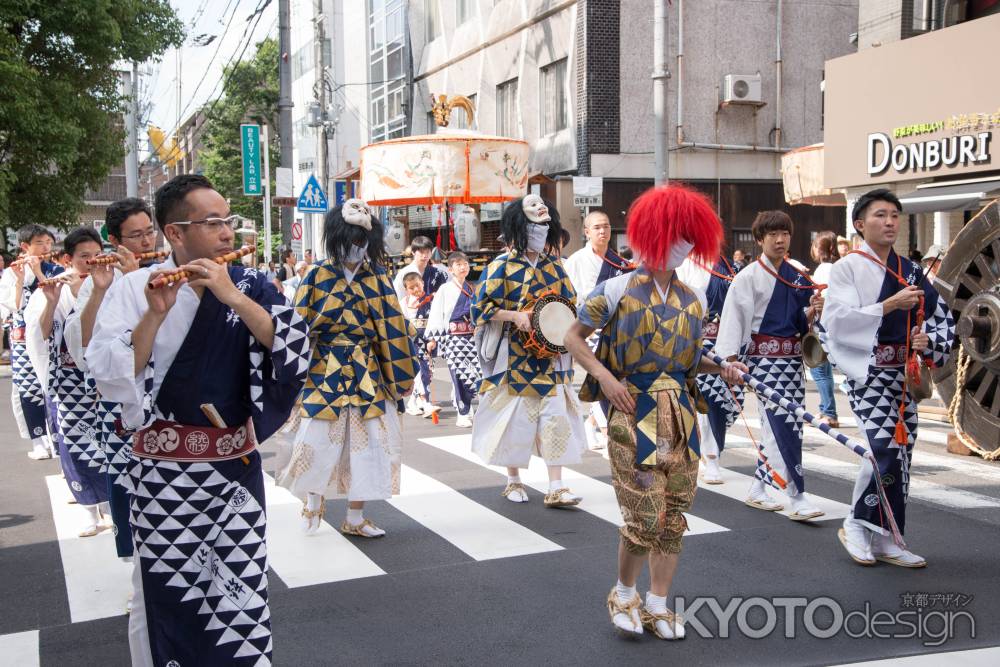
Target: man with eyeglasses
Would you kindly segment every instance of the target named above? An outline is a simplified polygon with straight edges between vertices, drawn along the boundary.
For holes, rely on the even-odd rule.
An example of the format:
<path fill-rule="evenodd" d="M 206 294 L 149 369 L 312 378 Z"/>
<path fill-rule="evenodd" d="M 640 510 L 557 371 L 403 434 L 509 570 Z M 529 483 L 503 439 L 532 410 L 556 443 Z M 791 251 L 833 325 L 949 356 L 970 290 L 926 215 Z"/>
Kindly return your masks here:
<path fill-rule="evenodd" d="M 612 230 L 609 216 L 602 210 L 593 210 L 584 218 L 584 234 L 587 240 L 587 244 L 564 261 L 564 266 L 577 295 L 578 307 L 582 307 L 588 297 L 597 286 L 608 280 L 632 271 L 632 263 L 622 257 L 610 247 Z M 608 426 L 606 416 L 599 403 L 594 403 L 589 406 L 590 416 L 586 421 L 586 431 L 589 448 L 594 449 L 602 449 L 606 448 Z M 595 350 L 601 331 L 597 331 L 590 338 L 591 349 Z"/>
<path fill-rule="evenodd" d="M 84 354 L 92 336 L 97 314 L 113 281 L 155 260 L 137 261 L 137 255 L 154 251 L 157 233 L 152 221 L 152 211 L 144 200 L 137 198 L 127 198 L 112 203 L 105 212 L 105 224 L 109 242 L 115 249 L 115 264 L 93 266 L 80 288 L 73 312 L 66 318 L 64 338 L 68 352 L 87 378 L 91 381 Z M 107 473 L 110 509 L 115 528 L 114 534 L 117 555 L 125 559 L 133 555 L 132 533 L 129 524 L 129 481 L 125 466 L 131 455 L 131 438 L 116 431 L 115 422 L 120 420 L 121 406 L 98 396 L 94 423 L 97 439 L 105 455 L 102 471 Z"/>
<path fill-rule="evenodd" d="M 269 665 L 272 646 L 267 594 L 264 483 L 257 443 L 271 436 L 286 420 L 303 385 L 309 361 L 308 333 L 303 320 L 258 270 L 217 263 L 213 259 L 233 251 L 234 226 L 243 226 L 239 216 L 231 216 L 228 203 L 204 176 L 188 174 L 175 177 L 155 193 L 156 220 L 174 252 L 162 265 L 134 270 L 112 283 L 101 306 L 85 358 L 103 398 L 121 403 L 120 431 L 135 431 L 128 471 L 132 482 L 132 524 L 137 562 L 133 579 L 135 599 L 129 623 L 132 665 L 194 664 Z M 187 275 L 170 285 L 153 289 L 150 282 L 182 269 Z"/>

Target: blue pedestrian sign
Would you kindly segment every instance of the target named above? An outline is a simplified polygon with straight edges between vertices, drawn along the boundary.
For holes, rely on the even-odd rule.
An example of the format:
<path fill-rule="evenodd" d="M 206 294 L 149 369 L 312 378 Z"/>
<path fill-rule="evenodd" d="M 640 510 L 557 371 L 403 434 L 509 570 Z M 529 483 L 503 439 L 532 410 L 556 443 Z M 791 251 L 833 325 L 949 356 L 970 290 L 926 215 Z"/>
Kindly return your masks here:
<path fill-rule="evenodd" d="M 328 200 L 315 175 L 310 176 L 298 199 L 296 207 L 300 212 L 317 213 L 325 213 L 328 209 Z"/>

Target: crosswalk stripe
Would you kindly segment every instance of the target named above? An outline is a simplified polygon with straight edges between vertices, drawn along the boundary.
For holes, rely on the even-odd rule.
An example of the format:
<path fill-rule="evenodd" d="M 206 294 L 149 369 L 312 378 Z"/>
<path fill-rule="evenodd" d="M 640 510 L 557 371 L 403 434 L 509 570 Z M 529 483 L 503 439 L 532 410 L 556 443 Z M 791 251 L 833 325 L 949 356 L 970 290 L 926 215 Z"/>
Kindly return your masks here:
<path fill-rule="evenodd" d="M 612 485 L 574 471 L 564 465 L 562 477 L 564 482 L 577 494 L 584 498 L 578 509 L 598 517 L 616 526 L 624 525 Z M 504 468 L 484 464 L 471 450 L 471 434 L 419 439 L 424 443 L 493 471 L 506 477 Z M 542 460 L 537 457 L 532 457 L 527 470 L 523 470 L 521 474 L 522 483 L 542 493 L 548 492 L 548 479 L 546 466 Z M 685 514 L 688 521 L 687 535 L 693 535 L 729 531 L 726 527 L 690 514 Z"/>
<path fill-rule="evenodd" d="M 746 499 L 749 488 L 754 478 L 748 475 L 720 467 L 723 484 L 707 484 L 699 478 L 699 488 L 742 502 Z M 823 521 L 844 519 L 848 514 L 851 508 L 843 503 L 820 496 L 807 491 L 808 500 L 825 514 L 811 521 Z M 786 494 L 771 488 L 772 499 L 784 505 L 784 509 L 774 513 L 789 516 L 791 512 L 790 504 Z"/>
<path fill-rule="evenodd" d="M 401 494 L 387 501 L 394 507 L 434 532 L 477 561 L 561 550 L 561 546 L 474 501 L 443 483 L 408 466 L 401 466 Z"/>
<path fill-rule="evenodd" d="M 924 451 L 919 448 L 914 448 L 913 455 L 914 466 L 919 474 L 919 468 L 925 466 L 937 466 L 996 484 L 1000 484 L 1000 467 L 970 460 L 954 455 L 947 456 Z"/>
<path fill-rule="evenodd" d="M 60 475 L 48 475 L 46 480 L 59 547 L 72 623 L 123 615 L 131 588 L 132 564 L 123 562 L 115 556 L 115 548 L 111 530 L 103 531 L 96 536 L 84 538 L 78 537 L 79 529 L 87 523 L 89 516 L 84 508 L 68 502 L 73 498 L 65 480 Z"/>
<path fill-rule="evenodd" d="M 915 470 L 910 475 L 909 498 L 955 509 L 1000 508 L 1000 499 L 919 478 L 914 474 Z M 809 472 L 824 473 L 853 482 L 857 476 L 859 461 L 850 462 L 805 451 L 803 451 L 803 466 L 808 474 Z M 726 443 L 750 444 L 750 440 L 741 436 L 729 435 Z M 968 465 L 977 465 L 967 462 L 959 462 Z M 954 462 L 948 459 L 949 464 Z"/>
<path fill-rule="evenodd" d="M 956 667 L 992 667 L 1000 663 L 1000 647 L 987 647 L 989 648 L 972 649 L 924 654 L 842 664 L 837 667 L 936 667 L 943 664 L 947 664 Z"/>
<path fill-rule="evenodd" d="M 301 515 L 302 502 L 287 490 L 276 485 L 271 475 L 265 475 L 265 489 L 268 518 L 267 535 L 268 560 L 271 570 L 290 588 L 294 588 L 381 575 L 386 573 L 346 537 L 324 521 L 315 535 L 306 535 L 303 529 Z"/>
<path fill-rule="evenodd" d="M 39 630 L 32 630 L 0 636 L 0 654 L 5 664 L 20 667 L 36 667 L 40 665 Z"/>

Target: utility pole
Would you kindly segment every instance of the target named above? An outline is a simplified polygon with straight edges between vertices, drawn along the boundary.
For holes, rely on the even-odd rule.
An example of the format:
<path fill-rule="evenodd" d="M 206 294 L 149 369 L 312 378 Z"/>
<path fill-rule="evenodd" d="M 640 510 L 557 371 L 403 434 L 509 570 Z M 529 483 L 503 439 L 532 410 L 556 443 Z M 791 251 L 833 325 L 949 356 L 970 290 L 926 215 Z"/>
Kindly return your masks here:
<path fill-rule="evenodd" d="M 667 68 L 668 34 L 668 0 L 654 0 L 654 29 L 653 48 L 654 52 L 653 81 L 654 127 L 655 185 L 664 185 L 668 182 L 669 160 L 669 141 L 667 112 L 668 106 L 668 84 L 669 72 Z"/>
<path fill-rule="evenodd" d="M 318 104 L 317 153 L 317 178 L 325 194 L 330 197 L 328 178 L 327 154 L 328 148 L 326 126 L 327 105 L 324 55 L 325 29 L 325 19 L 322 0 L 314 0 L 314 69 L 315 75 L 314 94 Z M 304 250 L 311 247 L 316 251 L 319 228 L 323 224 L 321 215 L 319 225 L 315 224 L 316 214 L 310 214 L 313 221 L 308 239 L 311 245 L 304 246 Z"/>
<path fill-rule="evenodd" d="M 126 180 L 126 196 L 131 197 L 137 197 L 139 189 L 137 130 L 138 100 L 138 65 L 133 62 L 131 73 L 122 71 L 122 78 L 128 98 L 128 105 L 125 119 L 127 136 L 126 168 L 125 172 Z"/>
<path fill-rule="evenodd" d="M 279 38 L 279 93 L 278 108 L 279 112 L 278 125 L 280 152 L 280 167 L 293 169 L 293 132 L 291 88 L 291 77 L 290 0 L 278 0 Z M 291 228 L 293 220 L 293 208 L 282 206 L 280 210 L 280 230 L 283 245 L 289 246 L 291 242 Z"/>

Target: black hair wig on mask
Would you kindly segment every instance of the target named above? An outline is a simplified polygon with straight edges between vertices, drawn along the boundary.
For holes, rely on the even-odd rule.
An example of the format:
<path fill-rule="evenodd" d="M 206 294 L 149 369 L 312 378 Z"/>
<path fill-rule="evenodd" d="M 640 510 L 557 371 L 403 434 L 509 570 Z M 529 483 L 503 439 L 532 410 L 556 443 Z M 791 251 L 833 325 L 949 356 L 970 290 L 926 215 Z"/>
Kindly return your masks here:
<path fill-rule="evenodd" d="M 371 224 L 371 230 L 367 230 L 360 226 L 345 222 L 342 215 L 342 206 L 338 206 L 327 213 L 324 222 L 323 239 L 328 258 L 334 263 L 342 265 L 351 245 L 361 246 L 367 243 L 367 256 L 372 264 L 384 267 L 388 266 L 388 257 L 384 243 L 384 229 L 374 214 L 370 216 Z"/>
<path fill-rule="evenodd" d="M 505 244 L 522 255 L 526 251 L 528 238 L 528 225 L 532 224 L 525 214 L 522 206 L 523 197 L 509 203 L 504 209 L 501 221 L 501 233 Z M 543 201 L 551 218 L 548 224 L 548 232 L 546 242 L 548 246 L 558 248 L 561 238 L 561 229 L 559 213 L 552 203 L 548 201 Z"/>

